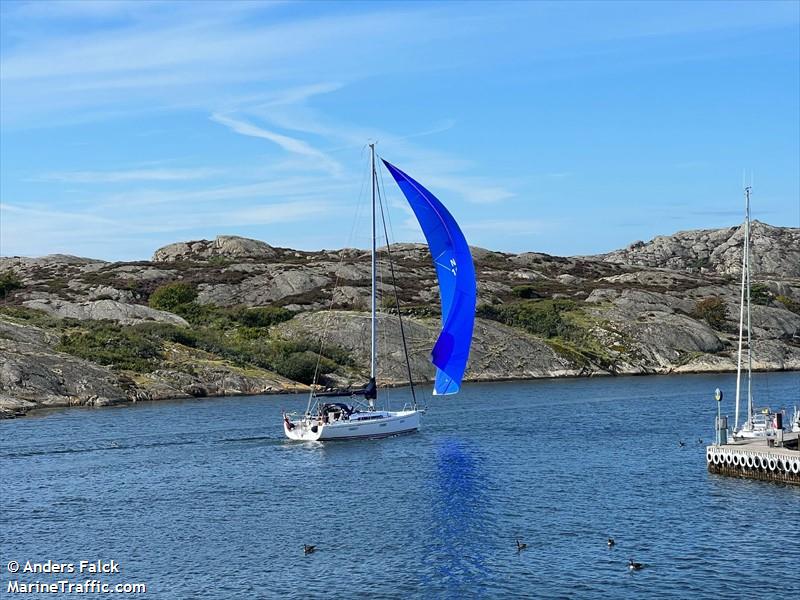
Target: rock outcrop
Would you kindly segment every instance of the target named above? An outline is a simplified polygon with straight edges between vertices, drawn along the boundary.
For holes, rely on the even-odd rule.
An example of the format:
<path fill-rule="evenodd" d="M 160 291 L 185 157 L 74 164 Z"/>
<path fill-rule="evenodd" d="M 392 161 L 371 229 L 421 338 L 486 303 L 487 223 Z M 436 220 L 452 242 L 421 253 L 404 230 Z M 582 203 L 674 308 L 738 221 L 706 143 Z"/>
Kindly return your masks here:
<path fill-rule="evenodd" d="M 129 399 L 126 387 L 112 370 L 89 361 L 55 351 L 51 345 L 56 341 L 36 328 L 12 323 L 6 320 L 0 320 L 0 417 L 8 416 L 34 408 L 54 406 L 76 406 L 80 405 L 101 406 L 125 402 Z"/>
<path fill-rule="evenodd" d="M 175 345 L 169 348 L 162 368 L 147 374 L 121 372 L 56 350 L 58 338 L 39 328 L 0 316 L 0 418 L 15 417 L 35 408 L 74 406 L 98 407 L 131 402 L 172 398 L 308 391 L 309 387 L 257 368 L 244 369 L 202 352 Z"/>
<path fill-rule="evenodd" d="M 235 236 L 218 236 L 214 241 L 205 240 L 174 243 L 156 250 L 152 258 L 153 262 L 172 262 L 180 260 L 205 260 L 216 257 L 221 257 L 235 259 L 259 259 L 272 258 L 277 255 L 275 249 L 263 242 L 256 240 Z"/>
<path fill-rule="evenodd" d="M 308 389 L 278 374 L 175 343 L 164 350 L 150 372 L 125 372 L 59 352 L 61 330 L 14 313 L 19 306 L 44 311 L 53 319 L 104 320 L 135 328 L 155 329 L 142 323 L 157 322 L 193 333 L 183 317 L 147 306 L 149 296 L 161 285 L 183 281 L 196 289 L 197 315 L 211 307 L 286 307 L 296 316 L 268 331 L 271 340 L 315 342 L 296 347 L 315 348 L 321 335 L 351 358 L 324 378 L 326 386 L 362 385 L 368 360 L 369 253 L 358 249 L 300 252 L 234 236 L 221 236 L 212 241 L 181 242 L 158 249 L 150 262 L 112 263 L 64 255 L 0 258 L 0 271 L 11 270 L 19 279 L 21 288 L 10 291 L 0 309 L 0 406 L 8 413 L 46 405 L 90 405 L 150 399 Z M 563 304 L 573 337 L 540 337 L 491 319 L 477 319 L 467 381 L 566 376 L 721 371 L 736 369 L 742 230 L 735 228 L 682 232 L 595 257 L 557 257 L 535 252 L 511 254 L 473 248 L 478 280 L 479 306 L 500 308 L 516 302 L 557 300 Z M 761 287 L 752 309 L 754 366 L 759 369 L 800 369 L 800 230 L 753 223 L 753 280 Z M 427 358 L 439 328 L 438 284 L 427 247 L 419 244 L 395 244 L 391 250 L 415 379 L 429 382 L 435 373 Z M 397 319 L 393 312 L 394 289 L 378 300 L 389 311 L 381 316 L 381 383 L 402 384 L 407 378 Z M 709 323 L 697 307 L 713 297 L 721 312 Z M 240 333 L 215 331 L 220 338 Z M 386 265 L 386 253 L 381 250 L 380 263 Z"/>
<path fill-rule="evenodd" d="M 674 270 L 707 270 L 730 275 L 741 273 L 744 226 L 739 226 L 726 229 L 683 231 L 670 236 L 659 236 L 648 242 L 635 242 L 626 248 L 600 256 L 605 261 L 630 265 L 667 268 Z M 775 273 L 785 277 L 800 277 L 800 229 L 775 227 L 754 220 L 751 225 L 751 268 L 753 273 L 770 274 Z"/>
<path fill-rule="evenodd" d="M 143 305 L 129 304 L 107 299 L 76 303 L 55 299 L 45 299 L 43 300 L 31 300 L 23 302 L 24 306 L 52 314 L 62 318 L 70 318 L 80 320 L 108 320 L 127 325 L 132 325 L 149 321 L 169 323 L 188 327 L 188 323 L 183 318 L 168 312 L 154 309 Z"/>

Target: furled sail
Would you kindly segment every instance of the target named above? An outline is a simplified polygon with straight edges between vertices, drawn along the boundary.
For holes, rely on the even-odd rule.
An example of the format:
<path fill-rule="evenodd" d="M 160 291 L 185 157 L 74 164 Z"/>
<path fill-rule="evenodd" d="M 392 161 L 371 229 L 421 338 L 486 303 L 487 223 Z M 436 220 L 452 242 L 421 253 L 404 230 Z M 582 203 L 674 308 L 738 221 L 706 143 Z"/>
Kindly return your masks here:
<path fill-rule="evenodd" d="M 469 248 L 464 236 L 453 217 L 439 200 L 419 183 L 383 159 L 384 164 L 392 175 L 411 206 L 427 240 L 436 269 L 440 289 L 442 330 L 432 350 L 431 361 L 437 368 L 434 395 L 454 394 L 459 391 L 469 355 L 474 323 L 476 300 L 476 282 L 474 265 Z"/>

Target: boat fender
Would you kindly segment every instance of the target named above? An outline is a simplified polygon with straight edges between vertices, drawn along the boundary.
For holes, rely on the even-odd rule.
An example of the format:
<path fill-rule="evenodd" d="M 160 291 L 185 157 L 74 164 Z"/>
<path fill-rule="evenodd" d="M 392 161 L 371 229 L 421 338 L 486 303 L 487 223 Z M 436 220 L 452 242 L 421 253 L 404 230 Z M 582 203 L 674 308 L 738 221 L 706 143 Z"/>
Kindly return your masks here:
<path fill-rule="evenodd" d="M 795 474 L 800 474 L 800 460 L 794 459 L 792 462 L 792 472 Z"/>
<path fill-rule="evenodd" d="M 714 455 L 710 449 L 708 449 L 707 452 L 707 463 L 711 463 Z"/>
<path fill-rule="evenodd" d="M 770 458 L 768 462 L 768 466 L 769 470 L 774 471 L 776 470 L 777 466 L 777 460 L 773 458 Z"/>
<path fill-rule="evenodd" d="M 732 461 L 733 465 L 737 467 L 740 466 L 740 458 L 737 453 L 737 455 L 732 455 Z"/>
<path fill-rule="evenodd" d="M 729 453 L 728 455 L 727 453 L 723 455 L 724 460 L 726 465 L 731 466 L 733 463 L 733 458 Z"/>

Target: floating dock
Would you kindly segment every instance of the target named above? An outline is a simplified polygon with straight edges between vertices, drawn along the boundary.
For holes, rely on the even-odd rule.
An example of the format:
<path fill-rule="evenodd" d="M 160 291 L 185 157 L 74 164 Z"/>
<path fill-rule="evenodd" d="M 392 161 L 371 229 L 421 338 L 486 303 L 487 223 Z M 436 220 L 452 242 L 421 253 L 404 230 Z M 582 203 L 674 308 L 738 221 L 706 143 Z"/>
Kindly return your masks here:
<path fill-rule="evenodd" d="M 785 433 L 781 445 L 773 439 L 745 439 L 719 445 L 711 445 L 706 448 L 707 466 L 710 473 L 727 476 L 800 485 L 800 453 L 798 446 L 800 433 Z"/>

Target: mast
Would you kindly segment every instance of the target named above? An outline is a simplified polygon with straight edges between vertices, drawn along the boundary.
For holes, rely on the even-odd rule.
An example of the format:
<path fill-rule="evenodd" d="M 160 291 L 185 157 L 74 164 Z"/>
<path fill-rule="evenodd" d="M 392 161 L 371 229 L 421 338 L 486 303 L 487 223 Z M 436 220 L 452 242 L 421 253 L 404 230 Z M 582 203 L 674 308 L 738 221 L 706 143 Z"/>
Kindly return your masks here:
<path fill-rule="evenodd" d="M 738 430 L 741 382 L 741 374 L 744 336 L 745 316 L 746 310 L 747 355 L 747 423 L 752 423 L 753 412 L 752 401 L 752 364 L 751 341 L 751 312 L 750 283 L 750 198 L 751 186 L 745 186 L 745 210 L 744 235 L 742 259 L 742 274 L 739 333 L 736 392 L 736 405 L 734 430 Z"/>
<path fill-rule="evenodd" d="M 376 179 L 375 162 L 375 143 L 370 144 L 371 156 L 372 195 L 371 208 L 372 244 L 371 251 L 371 354 L 370 377 L 370 386 L 375 385 L 377 370 L 377 330 L 376 297 L 377 292 L 376 285 L 376 187 L 377 183 Z M 374 402 L 373 398 L 368 398 L 370 408 L 374 408 Z"/>
<path fill-rule="evenodd" d="M 742 357 L 743 347 L 743 335 L 745 304 L 745 290 L 748 290 L 747 296 L 748 308 L 748 322 L 749 320 L 749 281 L 747 276 L 747 272 L 749 268 L 748 260 L 749 234 L 749 188 L 745 186 L 745 210 L 744 237 L 742 257 L 742 276 L 741 289 L 739 330 L 736 391 L 734 431 L 738 431 L 740 400 Z M 748 337 L 749 335 L 749 321 L 748 323 Z"/>
<path fill-rule="evenodd" d="M 746 277 L 747 324 L 747 386 L 748 408 L 748 423 L 753 423 L 753 415 L 752 392 L 751 386 L 752 380 L 752 360 L 751 337 L 751 304 L 750 289 L 751 285 L 750 280 L 750 193 L 751 189 L 749 186 L 745 188 L 746 204 L 745 235 Z"/>

